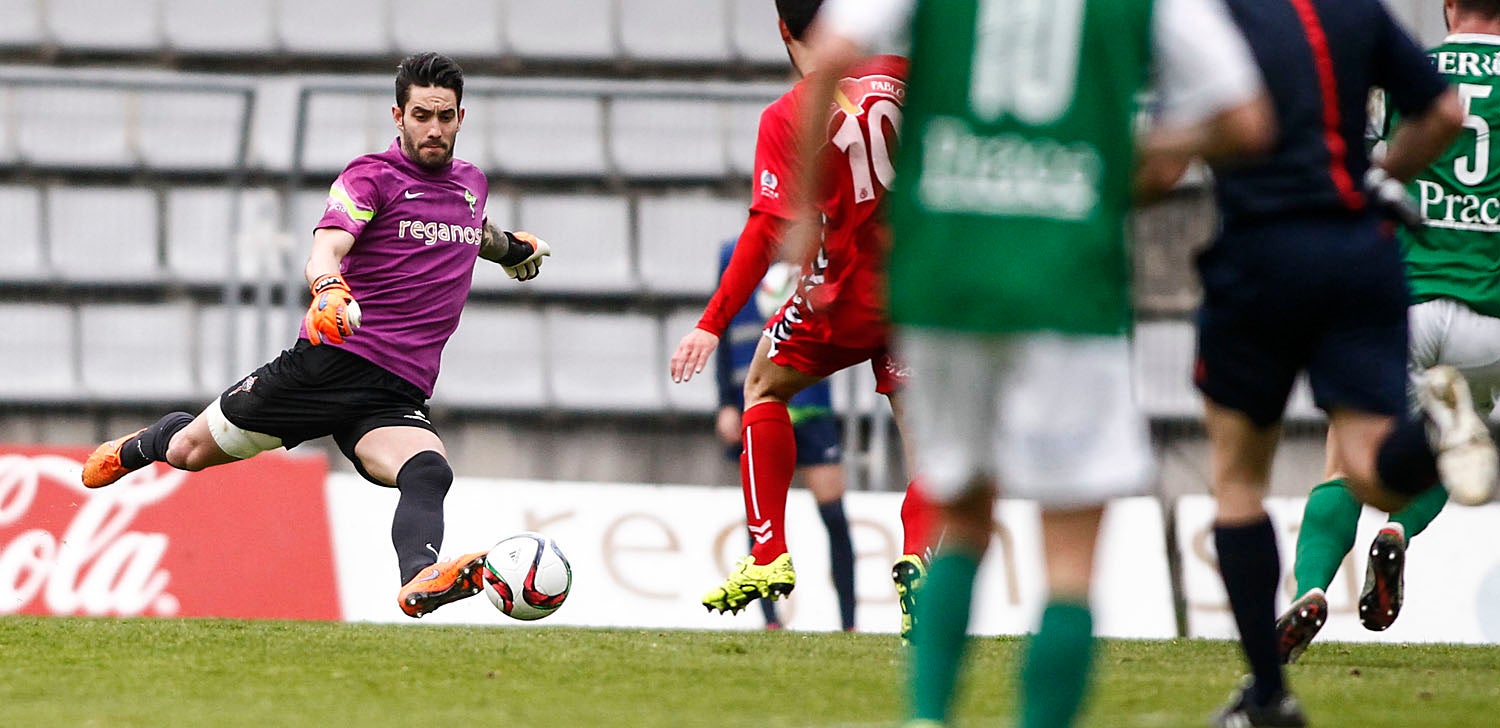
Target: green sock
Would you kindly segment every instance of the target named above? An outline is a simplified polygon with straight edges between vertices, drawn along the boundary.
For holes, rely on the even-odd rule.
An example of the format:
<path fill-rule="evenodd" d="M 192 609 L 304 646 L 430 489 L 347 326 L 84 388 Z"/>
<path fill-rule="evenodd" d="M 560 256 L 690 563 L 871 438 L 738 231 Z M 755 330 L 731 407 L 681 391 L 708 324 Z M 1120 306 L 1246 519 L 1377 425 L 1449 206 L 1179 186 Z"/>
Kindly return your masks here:
<path fill-rule="evenodd" d="M 1428 526 L 1443 509 L 1449 499 L 1446 489 L 1440 486 L 1431 488 L 1415 498 L 1402 510 L 1390 516 L 1389 520 L 1402 524 L 1408 542 Z"/>
<path fill-rule="evenodd" d="M 957 677 L 966 646 L 974 582 L 980 559 L 973 553 L 950 549 L 939 553 L 932 562 L 915 604 L 917 618 L 912 639 L 907 685 L 911 719 L 944 722 L 954 694 Z"/>
<path fill-rule="evenodd" d="M 1343 479 L 1334 479 L 1314 487 L 1308 496 L 1297 540 L 1294 567 L 1298 599 L 1314 588 L 1327 589 L 1343 560 L 1353 546 L 1356 535 L 1361 504 L 1347 488 Z"/>
<path fill-rule="evenodd" d="M 1072 726 L 1087 693 L 1093 658 L 1092 618 L 1088 606 L 1074 602 L 1053 601 L 1045 608 L 1038 631 L 1029 640 L 1021 676 L 1021 727 L 1026 728 L 1054 728 Z"/>

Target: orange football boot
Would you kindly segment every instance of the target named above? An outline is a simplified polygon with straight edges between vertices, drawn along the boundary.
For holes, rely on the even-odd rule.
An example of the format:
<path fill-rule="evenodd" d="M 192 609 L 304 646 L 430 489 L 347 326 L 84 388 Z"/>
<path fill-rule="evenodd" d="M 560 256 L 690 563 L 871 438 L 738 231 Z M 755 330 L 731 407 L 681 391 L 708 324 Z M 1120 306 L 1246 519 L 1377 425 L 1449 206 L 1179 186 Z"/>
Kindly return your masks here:
<path fill-rule="evenodd" d="M 477 594 L 482 590 L 482 562 L 488 552 L 477 552 L 435 563 L 423 569 L 399 591 L 399 603 L 403 612 L 409 616 L 419 618 L 445 604 Z"/>
<path fill-rule="evenodd" d="M 82 483 L 89 488 L 100 488 L 114 483 L 132 471 L 121 464 L 120 456 L 121 448 L 125 442 L 142 433 L 146 427 L 120 438 L 99 445 L 88 457 L 82 469 Z"/>

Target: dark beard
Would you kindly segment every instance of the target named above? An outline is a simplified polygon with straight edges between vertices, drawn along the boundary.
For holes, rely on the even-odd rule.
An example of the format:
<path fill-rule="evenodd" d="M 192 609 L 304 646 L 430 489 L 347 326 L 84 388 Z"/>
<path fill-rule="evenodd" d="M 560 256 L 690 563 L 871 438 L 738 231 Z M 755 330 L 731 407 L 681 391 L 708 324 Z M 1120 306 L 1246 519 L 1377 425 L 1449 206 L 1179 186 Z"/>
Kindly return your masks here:
<path fill-rule="evenodd" d="M 439 161 L 433 162 L 425 161 L 421 153 L 422 148 L 411 146 L 407 140 L 403 139 L 402 147 L 406 157 L 416 165 L 430 171 L 439 171 L 447 167 L 453 158 L 452 147 L 448 147 Z"/>

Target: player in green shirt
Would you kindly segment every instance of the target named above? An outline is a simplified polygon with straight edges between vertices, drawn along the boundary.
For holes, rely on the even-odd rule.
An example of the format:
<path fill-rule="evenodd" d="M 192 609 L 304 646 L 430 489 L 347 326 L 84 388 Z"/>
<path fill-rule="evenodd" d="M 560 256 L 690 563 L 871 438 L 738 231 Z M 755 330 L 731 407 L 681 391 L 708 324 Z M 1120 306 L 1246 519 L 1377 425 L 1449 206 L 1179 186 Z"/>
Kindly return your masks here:
<path fill-rule="evenodd" d="M 1106 501 L 1143 490 L 1155 471 L 1147 429 L 1132 395 L 1127 336 L 1132 318 L 1125 225 L 1138 161 L 1135 128 L 1138 95 L 1156 78 L 1163 124 L 1144 149 L 1177 155 L 1237 153 L 1269 146 L 1271 123 L 1251 56 L 1219 3 L 1199 0 L 1055 0 L 1044 7 L 1013 0 L 828 0 L 819 19 L 814 44 L 829 59 L 824 68 L 843 68 L 867 45 L 909 13 L 912 64 L 891 197 L 890 310 L 911 368 L 910 411 L 919 478 L 930 497 L 943 504 L 944 537 L 919 598 L 909 677 L 911 725 L 940 725 L 948 716 L 969 622 L 974 578 L 989 541 L 998 482 L 1009 496 L 1040 501 L 1049 598 L 1023 664 L 1020 726 L 1054 728 L 1073 724 L 1086 693 L 1094 632 L 1088 599 L 1095 543 Z M 829 83 L 807 108 L 817 114 L 835 97 Z"/>
<path fill-rule="evenodd" d="M 1458 89 L 1464 108 L 1466 130 L 1458 141 L 1407 186 L 1422 220 L 1420 229 L 1399 231 L 1411 289 L 1409 369 L 1413 381 L 1426 369 L 1441 364 L 1453 365 L 1468 380 L 1476 411 L 1488 417 L 1500 386 L 1500 168 L 1500 157 L 1491 151 L 1489 128 L 1500 125 L 1500 0 L 1446 0 L 1444 10 L 1451 34 L 1428 54 L 1437 70 Z M 1277 622 L 1282 661 L 1295 661 L 1322 627 L 1329 613 L 1325 592 L 1355 540 L 1361 504 L 1348 489 L 1342 473 L 1331 467 L 1327 479 L 1308 494 L 1296 548 L 1297 598 Z M 1385 630 L 1396 620 L 1403 602 L 1403 575 L 1406 544 L 1435 518 L 1448 501 L 1447 490 L 1433 487 L 1390 518 L 1371 543 L 1364 584 L 1358 600 L 1361 623 L 1369 630 Z"/>

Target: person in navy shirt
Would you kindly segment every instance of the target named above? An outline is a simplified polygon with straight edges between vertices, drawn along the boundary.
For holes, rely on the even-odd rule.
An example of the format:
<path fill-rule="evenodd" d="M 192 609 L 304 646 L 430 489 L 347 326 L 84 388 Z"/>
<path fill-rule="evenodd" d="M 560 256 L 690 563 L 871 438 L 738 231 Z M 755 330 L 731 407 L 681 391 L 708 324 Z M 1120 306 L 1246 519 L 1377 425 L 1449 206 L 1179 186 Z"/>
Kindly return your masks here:
<path fill-rule="evenodd" d="M 1430 370 L 1418 393 L 1426 420 L 1406 409 L 1407 290 L 1401 254 L 1381 211 L 1405 200 L 1401 183 L 1417 173 L 1455 138 L 1463 118 L 1458 98 L 1378 0 L 1225 0 L 1259 64 L 1276 109 L 1279 140 L 1265 158 L 1215 169 L 1216 193 L 1223 218 L 1223 230 L 1196 262 L 1203 285 L 1194 380 L 1204 397 L 1217 511 L 1213 531 L 1218 561 L 1251 676 L 1214 719 L 1217 726 L 1303 726 L 1306 719 L 1287 688 L 1277 648 L 1275 594 L 1281 574 L 1275 531 L 1263 505 L 1285 405 L 1296 377 L 1306 371 L 1315 402 L 1330 418 L 1330 451 L 1361 500 L 1391 512 L 1437 482 L 1487 489 L 1495 476 L 1495 453 L 1487 432 L 1473 411 L 1464 381 L 1451 368 Z M 1367 98 L 1373 86 L 1384 88 L 1402 119 L 1381 165 L 1372 165 L 1364 150 Z M 1434 425 L 1437 436 L 1429 443 L 1425 425 Z"/>

